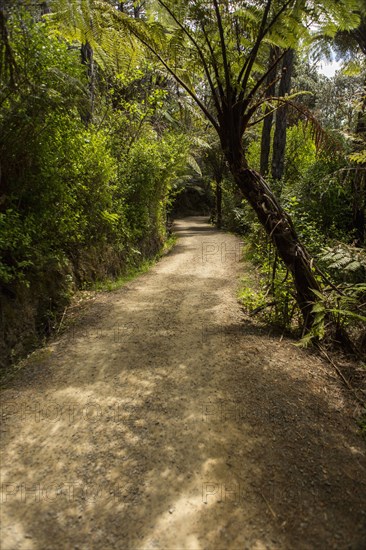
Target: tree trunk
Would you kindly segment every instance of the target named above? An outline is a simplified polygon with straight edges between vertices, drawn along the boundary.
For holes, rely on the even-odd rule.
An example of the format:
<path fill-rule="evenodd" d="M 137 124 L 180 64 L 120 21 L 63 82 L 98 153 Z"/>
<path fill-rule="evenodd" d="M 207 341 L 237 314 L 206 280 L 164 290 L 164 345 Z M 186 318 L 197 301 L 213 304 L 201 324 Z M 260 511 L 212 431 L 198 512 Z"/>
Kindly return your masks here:
<path fill-rule="evenodd" d="M 95 94 L 95 72 L 94 55 L 93 50 L 89 42 L 87 42 L 81 46 L 81 55 L 82 63 L 87 67 L 89 84 L 90 100 L 90 111 L 83 117 L 86 124 L 89 124 L 92 120 L 94 112 Z"/>
<path fill-rule="evenodd" d="M 16 63 L 10 43 L 8 28 L 7 23 L 7 14 L 5 10 L 0 5 L 0 79 L 5 80 L 5 84 L 10 86 L 11 89 L 15 88 Z"/>
<path fill-rule="evenodd" d="M 257 172 L 248 168 L 245 158 L 239 148 L 234 151 L 225 147 L 225 153 L 232 174 L 237 185 L 249 203 L 255 211 L 260 222 L 276 247 L 278 254 L 292 274 L 296 290 L 296 298 L 304 319 L 304 329 L 310 329 L 315 318 L 311 312 L 316 297 L 312 290 L 322 291 L 313 273 L 311 265 L 311 259 L 305 247 L 300 241 L 290 218 L 280 205 L 262 176 Z"/>
<path fill-rule="evenodd" d="M 267 175 L 269 168 L 270 143 L 271 141 L 271 132 L 273 120 L 273 112 L 271 107 L 267 106 L 265 111 L 266 117 L 263 122 L 261 141 L 260 170 L 260 171 L 263 176 Z M 266 97 L 271 97 L 275 95 L 275 91 L 276 85 L 275 81 L 276 77 L 276 68 L 274 68 L 268 74 L 266 81 Z M 268 65 L 271 66 L 278 55 L 279 51 L 278 47 L 272 46 L 270 52 Z"/>
<path fill-rule="evenodd" d="M 222 192 L 221 181 L 223 180 L 216 179 L 216 206 L 217 220 L 216 224 L 218 229 L 221 229 L 222 225 Z"/>
<path fill-rule="evenodd" d="M 41 3 L 40 7 L 41 11 L 41 15 L 45 15 L 50 13 L 51 11 L 50 6 L 49 8 L 48 3 L 49 2 L 45 1 Z"/>
<path fill-rule="evenodd" d="M 286 144 L 287 112 L 287 106 L 285 105 L 277 110 L 276 114 L 274 140 L 273 141 L 272 170 L 272 176 L 274 180 L 279 180 L 283 177 L 284 173 L 285 150 Z M 282 76 L 280 82 L 278 96 L 283 97 L 290 92 L 292 71 L 293 71 L 294 54 L 294 50 L 290 49 L 284 55 L 282 67 Z"/>

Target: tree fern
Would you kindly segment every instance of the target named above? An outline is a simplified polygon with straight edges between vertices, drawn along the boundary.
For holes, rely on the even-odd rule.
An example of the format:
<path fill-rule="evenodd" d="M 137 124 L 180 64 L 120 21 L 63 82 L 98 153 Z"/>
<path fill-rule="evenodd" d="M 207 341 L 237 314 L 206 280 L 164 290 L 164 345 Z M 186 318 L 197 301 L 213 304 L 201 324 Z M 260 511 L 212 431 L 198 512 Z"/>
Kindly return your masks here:
<path fill-rule="evenodd" d="M 309 305 L 314 296 L 311 291 L 320 287 L 312 268 L 312 262 L 307 251 L 298 238 L 290 217 L 286 214 L 262 177 L 248 166 L 243 151 L 243 137 L 261 105 L 268 72 L 266 65 L 270 48 L 274 45 L 284 48 L 293 48 L 307 33 L 308 20 L 302 15 L 309 15 L 313 9 L 325 32 L 332 36 L 336 22 L 342 18 L 342 29 L 358 24 L 359 19 L 353 8 L 353 0 L 323 1 L 320 6 L 312 4 L 308 14 L 305 10 L 309 3 L 294 0 L 257 2 L 238 0 L 235 7 L 248 11 L 248 17 L 233 17 L 233 4 L 222 0 L 205 1 L 161 0 L 150 1 L 146 13 L 147 21 L 135 20 L 118 11 L 108 3 L 100 0 L 74 0 L 74 8 L 70 13 L 74 28 L 78 28 L 78 41 L 81 36 L 91 43 L 99 44 L 108 56 L 112 48 L 108 40 L 111 26 L 120 33 L 121 41 L 137 39 L 144 47 L 176 81 L 202 112 L 218 134 L 224 154 L 236 183 L 257 214 L 268 235 L 276 245 L 279 254 L 294 277 L 298 302 L 303 314 L 305 326 L 309 328 L 318 312 L 311 313 Z M 165 13 L 164 23 L 159 20 L 159 13 Z M 278 97 L 280 106 L 286 100 Z M 326 17 L 328 6 L 330 15 Z"/>
<path fill-rule="evenodd" d="M 95 59 L 102 68 L 108 68 L 119 72 L 128 71 L 130 67 L 135 65 L 138 59 L 142 57 L 143 50 L 141 44 L 129 30 L 134 23 L 127 15 L 120 12 L 105 2 L 97 0 L 50 0 L 51 13 L 46 16 L 49 26 L 53 33 L 58 34 L 70 42 L 84 43 L 88 42 L 94 51 Z"/>
<path fill-rule="evenodd" d="M 332 247 L 325 247 L 322 254 L 319 258 L 319 261 L 324 268 L 328 270 L 338 281 L 360 282 L 360 283 L 366 280 L 366 251 L 362 249 L 350 246 L 343 243 Z"/>

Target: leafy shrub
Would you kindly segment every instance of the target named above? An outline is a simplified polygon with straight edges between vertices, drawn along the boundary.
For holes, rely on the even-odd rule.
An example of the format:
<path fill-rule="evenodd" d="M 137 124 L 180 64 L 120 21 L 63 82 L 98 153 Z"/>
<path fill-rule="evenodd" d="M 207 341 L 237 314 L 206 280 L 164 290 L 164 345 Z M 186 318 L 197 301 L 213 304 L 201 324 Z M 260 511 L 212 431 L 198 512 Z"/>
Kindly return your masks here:
<path fill-rule="evenodd" d="M 109 97 L 100 100 L 100 113 L 96 111 L 92 122 L 87 68 L 81 64 L 80 48 L 50 34 L 46 23 L 34 21 L 28 12 L 13 10 L 6 23 L 12 54 L 16 63 L 15 84 L 10 82 L 6 71 L 0 72 L 0 156 L 2 183 L 0 198 L 0 305 L 8 314 L 0 320 L 4 343 L 0 347 L 14 360 L 28 347 L 21 342 L 37 342 L 37 336 L 53 328 L 57 316 L 67 303 L 76 284 L 84 288 L 95 280 L 109 275 L 117 277 L 156 253 L 164 241 L 166 208 L 172 183 L 185 164 L 189 146 L 188 139 L 172 132 L 155 130 L 152 122 L 166 94 L 163 90 L 153 90 L 149 97 L 129 98 L 122 85 Z M 103 75 L 104 85 L 108 87 L 110 75 Z"/>
<path fill-rule="evenodd" d="M 366 251 L 360 248 L 353 247 L 344 243 L 338 243 L 337 245 L 324 247 L 318 259 L 320 265 L 332 276 L 333 280 L 339 283 L 343 282 L 352 283 L 363 283 L 366 279 Z"/>

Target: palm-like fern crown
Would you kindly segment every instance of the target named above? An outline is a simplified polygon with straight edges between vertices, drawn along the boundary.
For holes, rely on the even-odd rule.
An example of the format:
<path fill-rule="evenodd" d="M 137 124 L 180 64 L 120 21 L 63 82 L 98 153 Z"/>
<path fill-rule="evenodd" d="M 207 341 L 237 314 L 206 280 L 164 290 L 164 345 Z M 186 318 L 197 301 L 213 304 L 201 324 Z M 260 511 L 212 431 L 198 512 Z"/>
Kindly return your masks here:
<path fill-rule="evenodd" d="M 118 72 L 126 70 L 148 52 L 158 58 L 163 66 L 196 101 L 213 123 L 217 123 L 217 117 L 212 117 L 212 112 L 221 113 L 226 103 L 238 104 L 241 117 L 247 111 L 251 117 L 262 103 L 258 101 L 264 88 L 269 48 L 274 45 L 279 46 L 281 52 L 289 48 L 294 48 L 301 44 L 304 48 L 317 34 L 308 30 L 316 25 L 316 32 L 333 36 L 340 30 L 346 31 L 356 27 L 360 21 L 360 0 L 324 0 L 320 3 L 307 0 L 268 1 L 238 0 L 232 3 L 225 0 L 214 0 L 210 2 L 203 0 L 149 0 L 139 3 L 143 17 L 138 19 L 131 17 L 138 3 L 101 0 L 50 0 L 51 14 L 49 20 L 55 32 L 62 33 L 67 39 L 90 43 L 94 50 L 97 62 L 103 66 L 114 66 Z M 274 62 L 279 63 L 282 55 Z"/>
<path fill-rule="evenodd" d="M 51 12 L 46 16 L 50 28 L 54 34 L 61 35 L 70 42 L 89 43 L 94 51 L 94 58 L 101 67 L 110 69 L 118 73 L 124 73 L 143 62 L 147 53 L 159 59 L 161 65 L 186 91 L 217 129 L 226 107 L 233 108 L 235 116 L 243 120 L 242 132 L 269 99 L 265 97 L 266 76 L 268 69 L 268 54 L 271 46 L 277 46 L 279 54 L 273 65 L 278 66 L 286 49 L 295 48 L 300 44 L 304 47 L 319 33 L 334 37 L 339 29 L 345 32 L 355 28 L 360 24 L 360 0 L 324 0 L 320 3 L 308 0 L 289 0 L 282 2 L 275 0 L 239 0 L 231 2 L 224 0 L 190 0 L 148 0 L 139 3 L 127 1 L 105 0 L 48 0 L 47 5 Z M 7 67 L 12 72 L 11 53 L 4 40 L 0 54 L 0 71 Z M 46 4 L 35 0 L 29 0 L 29 4 L 35 7 Z M 309 32 L 315 20 L 317 24 L 317 33 Z M 139 18 L 131 17 L 139 7 L 144 9 L 138 11 Z"/>

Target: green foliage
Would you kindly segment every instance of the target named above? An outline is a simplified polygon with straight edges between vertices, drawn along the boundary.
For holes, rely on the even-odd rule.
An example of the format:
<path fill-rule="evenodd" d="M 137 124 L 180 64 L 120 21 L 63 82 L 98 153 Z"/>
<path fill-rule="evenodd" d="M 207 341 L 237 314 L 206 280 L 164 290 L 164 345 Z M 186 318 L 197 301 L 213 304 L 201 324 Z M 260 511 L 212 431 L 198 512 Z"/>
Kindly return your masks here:
<path fill-rule="evenodd" d="M 57 316 L 65 306 L 75 285 L 86 287 L 107 276 L 117 278 L 146 265 L 162 246 L 166 237 L 166 210 L 175 181 L 185 168 L 191 141 L 183 134 L 169 129 L 161 121 L 169 100 L 167 91 L 152 74 L 149 62 L 112 71 L 110 64 L 98 65 L 98 82 L 94 81 L 94 109 L 91 105 L 91 84 L 87 69 L 81 62 L 80 43 L 68 43 L 43 22 L 34 20 L 29 12 L 14 9 L 8 15 L 6 29 L 16 69 L 13 86 L 9 86 L 9 73 L 0 71 L 0 155 L 2 186 L 0 197 L 0 281 L 6 293 L 0 299 L 6 301 L 8 296 L 32 296 L 32 307 L 27 307 L 33 318 L 24 322 L 41 332 L 55 325 Z M 6 340 L 10 343 L 14 322 L 9 318 L 1 328 Z"/>
<path fill-rule="evenodd" d="M 185 137 L 173 134 L 165 134 L 162 140 L 152 128 L 146 128 L 144 135 L 132 145 L 128 153 L 121 159 L 119 173 L 120 184 L 123 189 L 123 195 L 126 207 L 126 213 L 129 229 L 136 245 L 141 243 L 142 238 L 149 236 L 153 242 L 162 243 L 165 237 L 165 229 L 166 207 L 170 190 L 173 182 L 179 172 L 184 167 L 188 151 L 188 142 Z"/>
<path fill-rule="evenodd" d="M 288 180 L 286 175 L 282 190 L 282 202 L 285 208 L 289 208 L 301 235 L 310 236 L 307 242 L 313 250 L 317 251 L 326 238 L 348 240 L 352 229 L 352 217 L 353 199 L 350 187 L 351 179 L 347 177 L 346 160 L 339 157 L 333 157 L 326 153 L 316 156 L 304 154 L 303 163 L 295 164 L 296 168 L 288 171 Z M 293 164 L 291 160 L 287 164 Z"/>
<path fill-rule="evenodd" d="M 255 310 L 259 310 L 266 307 L 266 297 L 265 293 L 261 290 L 255 290 L 249 286 L 246 279 L 241 280 L 241 286 L 238 294 L 238 298 L 242 305 L 244 306 L 247 313 L 252 314 Z M 251 286 L 252 282 L 249 283 Z"/>
<path fill-rule="evenodd" d="M 326 326 L 331 317 L 334 321 L 335 331 L 336 335 L 341 335 L 346 329 L 350 329 L 354 333 L 363 334 L 366 326 L 366 283 L 342 285 L 339 289 L 333 288 L 325 289 L 325 293 L 320 293 L 314 290 L 316 300 L 311 310 L 315 315 L 315 321 L 311 330 L 300 340 L 299 345 L 306 346 L 315 339 L 322 340 L 326 333 Z"/>
<path fill-rule="evenodd" d="M 54 303 L 64 303 L 74 281 L 85 286 L 107 274 L 117 277 L 129 268 L 141 265 L 158 251 L 166 237 L 166 213 L 179 189 L 189 181 L 193 190 L 202 172 L 202 158 L 210 148 L 212 173 L 204 180 L 210 196 L 209 180 L 222 181 L 223 222 L 226 227 L 248 234 L 253 242 L 253 258 L 261 265 L 262 287 L 257 297 L 247 293 L 244 298 L 255 309 L 261 308 L 264 316 L 284 326 L 294 325 L 298 315 L 291 278 L 228 176 L 220 145 L 206 142 L 207 126 L 193 106 L 196 101 L 207 119 L 217 126 L 215 99 L 224 107 L 226 94 L 245 115 L 242 120 L 247 131 L 252 121 L 260 121 L 265 104 L 262 99 L 268 51 L 272 45 L 289 49 L 308 36 L 307 22 L 299 3 L 289 3 L 275 16 L 278 5 L 273 3 L 264 26 L 267 30 L 254 47 L 263 16 L 263 6 L 241 1 L 235 6 L 219 3 L 220 18 L 211 5 L 203 1 L 189 2 L 146 2 L 144 6 L 125 1 L 121 12 L 113 1 L 51 0 L 52 13 L 41 20 L 39 10 L 34 3 L 14 2 L 2 22 L 0 52 L 0 155 L 2 186 L 0 201 L 0 279 L 10 295 L 24 287 L 42 293 L 35 281 L 58 280 L 50 294 Z M 352 152 L 343 137 L 342 154 L 331 158 L 327 151 L 317 155 L 311 130 L 294 116 L 288 131 L 285 178 L 276 188 L 281 202 L 294 217 L 297 231 L 314 254 L 322 255 L 327 275 L 344 271 L 360 277 L 355 261 L 324 254 L 323 249 L 330 237 L 342 240 L 350 233 L 353 203 L 350 180 L 341 176 L 349 167 L 348 154 L 352 162 L 363 164 L 363 152 Z M 333 82 L 309 78 L 308 89 L 315 94 L 303 101 L 322 111 L 326 125 L 349 131 L 362 105 L 353 98 L 361 77 L 344 75 Z M 346 29 L 359 24 L 359 17 L 344 0 L 313 6 L 307 15 L 322 20 L 322 32 L 332 36 L 339 25 Z M 258 130 L 249 129 L 244 138 L 247 157 L 252 167 L 259 167 L 260 143 Z M 42 305 L 40 318 L 43 322 L 58 309 Z M 82 45 L 93 49 L 91 57 L 81 62 L 80 49 Z M 296 88 L 288 95 L 299 104 L 301 90 Z M 217 28 L 221 23 L 226 45 L 226 57 Z M 338 306 L 341 313 L 353 311 L 352 303 Z M 178 94 L 170 76 L 176 77 L 180 87 Z M 145 54 L 158 56 L 159 66 Z M 326 309 L 334 314 L 335 306 L 327 303 Z M 16 7 L 28 4 L 28 11 Z"/>
<path fill-rule="evenodd" d="M 50 38 L 44 25 L 40 23 L 34 23 L 29 14 L 16 12 L 9 21 L 9 30 L 13 50 L 18 69 L 22 69 L 22 77 L 16 89 L 12 90 L 3 102 L 0 114 L 0 156 L 5 194 L 1 219 L 2 230 L 0 268 L 4 282 L 8 283 L 14 280 L 29 282 L 31 274 L 35 269 L 41 272 L 54 259 L 58 260 L 73 253 L 75 245 L 81 246 L 99 239 L 106 239 L 114 229 L 118 216 L 113 210 L 112 202 L 116 165 L 109 151 L 107 136 L 92 127 L 86 129 L 79 115 L 79 109 L 87 104 L 83 81 L 84 77 L 79 57 L 62 42 L 55 38 Z"/>
<path fill-rule="evenodd" d="M 8 283 L 16 278 L 24 282 L 24 270 L 34 265 L 32 258 L 32 236 L 34 240 L 36 227 L 31 225 L 31 220 L 27 219 L 28 227 L 25 227 L 20 218 L 20 214 L 12 208 L 8 208 L 5 212 L 0 213 L 0 249 L 2 253 L 2 257 L 0 260 L 0 278 L 4 283 Z M 11 257 L 12 261 L 8 261 Z"/>
<path fill-rule="evenodd" d="M 82 72 L 74 52 L 68 52 L 67 46 L 57 40 L 49 40 L 45 27 L 34 23 L 28 13 L 14 12 L 8 23 L 9 38 L 19 74 L 17 86 L 9 91 L 4 88 L 6 81 L 1 81 L 0 92 L 0 157 L 4 195 L 2 200 L 1 223 L 2 228 L 0 268 L 4 282 L 8 283 L 15 279 L 30 284 L 27 274 L 33 269 L 41 269 L 50 258 L 61 259 L 63 247 L 58 243 L 63 219 L 60 215 L 60 204 L 66 203 L 67 192 L 63 184 L 62 172 L 70 159 L 64 149 L 67 145 L 67 131 L 70 135 L 83 128 L 76 128 L 74 121 L 75 114 L 85 99 L 83 95 Z"/>
<path fill-rule="evenodd" d="M 350 154 L 349 157 L 350 160 L 357 163 L 358 164 L 366 164 L 366 149 L 364 150 Z"/>
<path fill-rule="evenodd" d="M 231 178 L 225 177 L 221 183 L 222 193 L 222 219 L 224 227 L 231 231 L 235 231 L 241 234 L 245 234 L 249 228 L 247 216 L 247 210 L 243 208 L 243 201 L 241 195 L 237 192 L 236 187 Z"/>
<path fill-rule="evenodd" d="M 27 119 L 35 123 L 42 123 L 44 110 L 53 109 L 67 113 L 76 108 L 85 108 L 87 103 L 85 92 L 86 81 L 83 68 L 80 63 L 78 51 L 74 49 L 70 50 L 65 42 L 50 37 L 44 24 L 34 22 L 30 14 L 25 11 L 13 11 L 8 20 L 7 29 L 11 46 L 13 61 L 16 68 L 16 91 L 7 89 L 7 82 L 5 78 L 1 80 L 0 91 L 0 105 L 6 109 L 1 116 L 7 116 L 8 124 L 6 136 L 11 139 L 13 130 L 17 130 L 20 122 L 24 124 Z"/>
<path fill-rule="evenodd" d="M 247 134 L 246 139 L 247 146 L 246 147 L 246 157 L 249 165 L 259 172 L 260 168 L 261 143 L 261 135 L 263 124 L 261 124 L 256 127 L 256 132 L 252 132 Z"/>
<path fill-rule="evenodd" d="M 325 238 L 324 234 L 320 229 L 318 220 L 314 217 L 312 213 L 297 196 L 292 196 L 282 200 L 285 206 L 294 220 L 296 229 L 301 239 L 306 245 L 309 250 L 312 254 L 317 255 L 325 243 Z"/>
<path fill-rule="evenodd" d="M 286 189 L 291 188 L 298 180 L 301 176 L 309 170 L 316 160 L 316 148 L 310 126 L 304 122 L 300 121 L 299 123 L 288 128 L 286 136 L 286 155 L 285 178 L 286 186 L 284 190 L 286 193 Z"/>
<path fill-rule="evenodd" d="M 81 249 L 107 242 L 123 254 L 144 242 L 152 242 L 152 249 L 163 242 L 165 235 L 165 209 L 172 182 L 184 165 L 188 154 L 189 142 L 184 136 L 171 133 L 158 134 L 150 122 L 162 105 L 167 91 L 157 88 L 148 95 L 141 93 L 129 100 L 130 88 L 147 74 L 145 70 L 130 71 L 129 75 L 119 72 L 115 77 L 106 75 L 109 86 L 102 122 L 85 126 L 82 115 L 88 110 L 87 83 L 78 48 L 70 48 L 66 42 L 49 34 L 47 24 L 35 22 L 28 12 L 15 11 L 8 19 L 8 31 L 15 62 L 22 75 L 16 88 L 9 93 L 2 87 L 3 100 L 0 116 L 0 156 L 5 193 L 0 221 L 2 230 L 0 271 L 3 281 L 9 283 L 14 279 L 27 281 L 33 268 L 42 269 L 51 258 L 68 257 L 73 261 Z M 131 253 L 135 262 L 137 254 Z"/>
<path fill-rule="evenodd" d="M 344 243 L 339 243 L 334 246 L 326 246 L 318 257 L 319 265 L 329 273 L 334 281 L 338 283 L 346 282 L 347 283 L 361 283 L 366 280 L 366 251 L 360 248 L 353 247 Z"/>
<path fill-rule="evenodd" d="M 256 267 L 258 276 L 257 284 L 249 286 L 241 286 L 239 296 L 241 301 L 250 314 L 259 315 L 261 319 L 271 324 L 287 329 L 297 330 L 301 323 L 301 318 L 294 293 L 292 277 L 281 260 L 277 256 L 272 243 L 268 239 L 259 223 L 252 221 L 247 237 L 249 245 L 245 256 L 252 261 Z"/>

